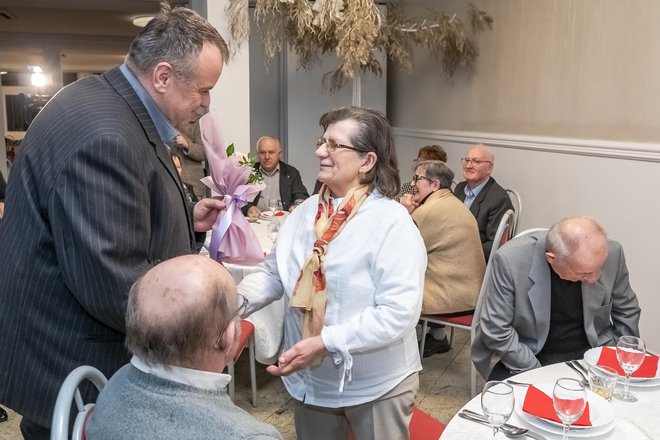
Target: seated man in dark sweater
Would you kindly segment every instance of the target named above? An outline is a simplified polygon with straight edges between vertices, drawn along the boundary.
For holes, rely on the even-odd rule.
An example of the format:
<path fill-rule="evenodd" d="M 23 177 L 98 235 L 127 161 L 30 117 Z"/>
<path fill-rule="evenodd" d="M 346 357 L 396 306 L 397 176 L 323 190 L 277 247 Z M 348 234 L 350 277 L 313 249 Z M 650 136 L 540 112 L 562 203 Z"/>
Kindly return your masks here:
<path fill-rule="evenodd" d="M 208 258 L 195 255 L 187 255 L 168 260 L 154 267 L 135 283 L 129 295 L 126 317 L 126 346 L 134 355 L 130 363 L 121 368 L 109 381 L 98 397 L 95 409 L 86 425 L 87 439 L 282 439 L 275 428 L 254 418 L 231 402 L 226 389 L 231 377 L 221 372 L 235 353 L 240 329 L 240 314 L 247 304 L 237 295 L 234 281 L 225 268 Z"/>
<path fill-rule="evenodd" d="M 502 380 L 511 375 L 543 365 L 581 358 L 586 350 L 592 347 L 615 344 L 622 335 L 639 335 L 640 308 L 635 294 L 630 285 L 627 267 L 621 245 L 616 241 L 608 240 L 604 230 L 595 220 L 585 217 L 570 217 L 553 225 L 549 231 L 529 234 L 512 240 L 494 254 L 490 275 L 485 280 L 485 300 L 479 316 L 479 325 L 472 346 L 472 359 L 482 376 L 491 380 Z M 491 369 L 491 360 L 495 354 L 501 360 Z"/>

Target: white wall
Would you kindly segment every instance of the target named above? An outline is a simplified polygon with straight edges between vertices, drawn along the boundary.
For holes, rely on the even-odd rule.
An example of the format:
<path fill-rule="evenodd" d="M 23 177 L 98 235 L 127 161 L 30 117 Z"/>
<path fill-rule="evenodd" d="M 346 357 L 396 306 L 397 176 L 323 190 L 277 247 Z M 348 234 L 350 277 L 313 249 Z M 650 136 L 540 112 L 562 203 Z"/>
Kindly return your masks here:
<path fill-rule="evenodd" d="M 448 152 L 448 163 L 457 176 L 458 181 L 462 180 L 460 161 L 469 146 L 481 141 L 491 145 L 497 157 L 493 175 L 503 187 L 517 189 L 521 195 L 523 208 L 518 231 L 533 227 L 549 227 L 553 222 L 566 216 L 583 214 L 595 217 L 605 227 L 610 237 L 623 245 L 630 274 L 630 282 L 638 296 L 642 310 L 640 330 L 650 349 L 660 350 L 660 325 L 653 311 L 660 309 L 660 272 L 655 267 L 660 260 L 660 203 L 655 195 L 660 188 L 658 173 L 660 169 L 660 145 L 624 143 L 484 133 L 419 130 L 399 128 L 397 132 L 397 144 L 402 164 L 411 163 L 420 146 L 433 143 L 442 145 Z M 411 172 L 403 165 L 402 175 L 410 179 Z"/>

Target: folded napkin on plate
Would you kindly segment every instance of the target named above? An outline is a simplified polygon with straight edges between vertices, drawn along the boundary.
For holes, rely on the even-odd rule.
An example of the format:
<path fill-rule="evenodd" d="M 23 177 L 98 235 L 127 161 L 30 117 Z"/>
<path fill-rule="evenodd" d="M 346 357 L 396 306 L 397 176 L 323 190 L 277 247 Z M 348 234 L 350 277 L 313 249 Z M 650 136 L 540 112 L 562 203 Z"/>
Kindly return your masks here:
<path fill-rule="evenodd" d="M 647 354 L 642 364 L 631 376 L 637 378 L 655 378 L 657 371 L 659 358 L 656 356 Z M 619 375 L 624 376 L 625 374 L 618 361 L 615 348 L 603 346 L 601 350 L 600 356 L 597 362 L 597 366 L 605 366 L 613 368 L 618 371 Z"/>
<path fill-rule="evenodd" d="M 548 396 L 542 391 L 532 385 L 530 385 L 527 390 L 523 404 L 523 411 L 529 414 L 545 419 L 554 421 L 558 423 L 562 423 L 561 419 L 557 415 L 553 405 L 552 397 Z M 581 417 L 571 425 L 578 426 L 592 426 L 590 419 L 589 408 L 589 403 L 587 402 L 585 409 Z"/>

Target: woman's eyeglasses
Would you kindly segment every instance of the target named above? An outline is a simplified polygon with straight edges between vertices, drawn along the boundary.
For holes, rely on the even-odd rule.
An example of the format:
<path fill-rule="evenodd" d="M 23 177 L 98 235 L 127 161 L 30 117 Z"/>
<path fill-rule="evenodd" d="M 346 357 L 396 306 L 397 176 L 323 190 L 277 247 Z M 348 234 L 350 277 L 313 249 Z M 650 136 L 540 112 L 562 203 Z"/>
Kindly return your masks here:
<path fill-rule="evenodd" d="M 417 182 L 420 180 L 426 180 L 430 182 L 432 182 L 436 179 L 431 179 L 425 176 L 416 175 L 415 173 L 412 178 L 412 182 Z"/>
<path fill-rule="evenodd" d="M 320 148 L 321 146 L 326 145 L 326 149 L 330 152 L 335 152 L 339 148 L 347 149 L 355 151 L 362 151 L 354 147 L 337 143 L 331 139 L 326 140 L 321 138 L 316 141 L 316 149 Z"/>
<path fill-rule="evenodd" d="M 239 305 L 237 309 L 232 313 L 223 327 L 214 345 L 215 349 L 219 349 L 220 343 L 222 337 L 226 331 L 230 323 L 237 317 L 244 316 L 247 310 L 249 304 L 249 300 L 241 294 L 237 294 Z"/>

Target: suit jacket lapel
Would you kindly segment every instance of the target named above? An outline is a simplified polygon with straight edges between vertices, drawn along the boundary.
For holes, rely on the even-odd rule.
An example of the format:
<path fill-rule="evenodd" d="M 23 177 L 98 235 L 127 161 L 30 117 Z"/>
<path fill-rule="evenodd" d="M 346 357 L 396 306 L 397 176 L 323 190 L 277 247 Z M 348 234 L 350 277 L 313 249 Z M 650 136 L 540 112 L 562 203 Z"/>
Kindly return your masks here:
<path fill-rule="evenodd" d="M 144 105 L 132 87 L 119 68 L 113 68 L 103 74 L 108 82 L 127 103 L 142 126 L 149 141 L 152 145 L 158 159 L 178 187 L 181 199 L 184 205 L 192 244 L 195 245 L 195 239 L 192 219 L 188 209 L 186 199 L 181 180 L 172 162 L 168 146 L 164 144 L 149 114 Z"/>
<path fill-rule="evenodd" d="M 532 258 L 532 262 L 529 277 L 533 284 L 528 293 L 536 323 L 537 345 L 535 352 L 538 352 L 544 345 L 546 341 L 549 329 L 551 300 L 550 289 L 550 270 L 545 255 L 545 242 L 541 239 L 537 239 Z"/>
<path fill-rule="evenodd" d="M 476 218 L 479 211 L 480 204 L 485 200 L 487 193 L 489 189 L 494 183 L 494 179 L 490 176 L 488 180 L 471 205 L 470 210 Z"/>

